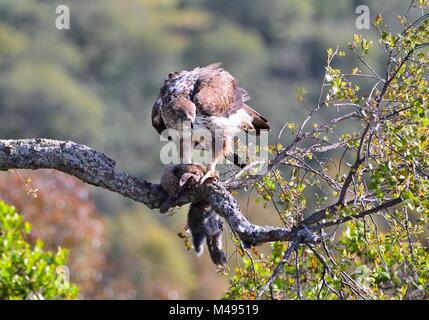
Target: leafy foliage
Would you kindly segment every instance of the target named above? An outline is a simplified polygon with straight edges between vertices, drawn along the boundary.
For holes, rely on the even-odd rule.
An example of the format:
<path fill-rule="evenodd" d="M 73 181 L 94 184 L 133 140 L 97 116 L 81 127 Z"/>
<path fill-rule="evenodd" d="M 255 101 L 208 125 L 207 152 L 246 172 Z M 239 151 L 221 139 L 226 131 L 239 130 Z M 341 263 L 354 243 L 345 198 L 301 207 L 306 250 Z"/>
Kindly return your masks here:
<path fill-rule="evenodd" d="M 31 225 L 27 222 L 24 223 L 22 217 L 17 213 L 15 209 L 0 200 L 0 299 L 73 299 L 77 297 L 78 291 L 78 287 L 68 281 L 68 279 L 62 275 L 63 268 L 67 263 L 67 251 L 61 248 L 55 253 L 43 250 L 44 243 L 39 239 L 33 249 L 29 243 L 25 241 L 23 237 L 31 231 Z"/>
<path fill-rule="evenodd" d="M 34 245 L 38 239 L 43 239 L 45 248 L 56 251 L 58 247 L 67 248 L 70 252 L 68 260 L 71 281 L 80 286 L 80 297 L 87 299 L 101 297 L 106 289 L 106 284 L 108 275 L 106 271 L 106 253 L 108 246 L 108 239 L 106 239 L 104 223 L 94 203 L 89 197 L 89 189 L 87 185 L 75 178 L 53 170 L 42 170 L 35 172 L 16 170 L 0 176 L 0 198 L 14 205 L 24 218 L 33 226 L 32 231 L 24 238 Z"/>

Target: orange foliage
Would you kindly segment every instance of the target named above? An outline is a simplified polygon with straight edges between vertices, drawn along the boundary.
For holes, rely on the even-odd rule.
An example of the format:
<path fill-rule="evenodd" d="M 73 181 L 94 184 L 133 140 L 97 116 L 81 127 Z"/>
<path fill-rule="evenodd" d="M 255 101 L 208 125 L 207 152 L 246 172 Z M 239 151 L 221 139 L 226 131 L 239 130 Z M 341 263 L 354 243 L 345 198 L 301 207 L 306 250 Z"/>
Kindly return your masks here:
<path fill-rule="evenodd" d="M 107 270 L 106 261 L 106 251 L 108 246 L 105 240 L 105 234 L 104 225 L 94 203 L 89 197 L 89 193 L 87 185 L 75 178 L 54 170 L 42 170 L 36 171 L 17 170 L 13 172 L 0 173 L 0 198 L 15 206 L 33 226 L 28 241 L 33 242 L 37 239 L 42 239 L 48 249 L 56 250 L 58 246 L 70 249 L 69 264 L 71 279 L 80 286 L 82 297 L 87 299 L 105 297 L 113 298 L 115 295 L 114 290 L 105 287 L 107 282 L 109 287 L 114 286 L 115 279 L 107 279 L 103 272 Z M 120 287 L 129 287 L 127 284 Z"/>

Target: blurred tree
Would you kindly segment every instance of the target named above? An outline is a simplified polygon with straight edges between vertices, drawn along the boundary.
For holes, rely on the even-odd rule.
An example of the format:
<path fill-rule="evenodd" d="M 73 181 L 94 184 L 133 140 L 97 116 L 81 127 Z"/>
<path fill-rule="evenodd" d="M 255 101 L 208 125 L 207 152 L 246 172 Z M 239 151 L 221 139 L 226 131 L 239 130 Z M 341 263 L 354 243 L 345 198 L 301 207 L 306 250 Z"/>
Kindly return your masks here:
<path fill-rule="evenodd" d="M 42 239 L 47 249 L 52 250 L 62 247 L 70 250 L 69 262 L 70 274 L 72 280 L 79 285 L 85 298 L 95 298 L 103 285 L 103 273 L 106 262 L 105 256 L 107 247 L 103 222 L 93 203 L 89 198 L 88 187 L 80 181 L 62 173 L 51 170 L 44 170 L 36 172 L 20 171 L 0 175 L 0 198 L 14 204 L 26 220 L 33 224 L 33 229 L 26 237 L 30 243 L 35 243 L 37 239 Z"/>
<path fill-rule="evenodd" d="M 7 64 L 7 61 L 15 56 L 21 54 L 25 48 L 27 44 L 27 40 L 25 36 L 12 27 L 4 23 L 0 23 L 0 42 L 2 45 L 0 49 L 0 66 Z"/>
<path fill-rule="evenodd" d="M 0 111 L 0 118 L 10 118 L 1 127 L 0 135 L 7 138 L 16 137 L 55 137 L 65 139 L 79 139 L 90 142 L 100 133 L 103 107 L 101 102 L 83 86 L 75 82 L 60 66 L 48 64 L 39 64 L 23 63 L 16 65 L 13 69 L 6 73 L 0 81 L 0 103 L 2 107 Z"/>
<path fill-rule="evenodd" d="M 264 71 L 267 61 L 267 54 L 265 46 L 258 35 L 253 33 L 248 32 L 235 25 L 228 22 L 220 20 L 210 31 L 196 34 L 185 53 L 186 60 L 190 66 L 195 65 L 204 65 L 212 62 L 225 61 L 225 67 L 232 72 L 241 74 L 245 79 Z"/>
<path fill-rule="evenodd" d="M 131 213 L 122 213 L 109 222 L 109 233 L 112 240 L 112 248 L 110 258 L 114 263 L 115 274 L 127 274 L 135 287 L 135 298 L 144 299 L 183 299 L 189 297 L 196 285 L 195 276 L 189 259 L 177 236 L 154 219 L 149 212 L 136 211 Z"/>

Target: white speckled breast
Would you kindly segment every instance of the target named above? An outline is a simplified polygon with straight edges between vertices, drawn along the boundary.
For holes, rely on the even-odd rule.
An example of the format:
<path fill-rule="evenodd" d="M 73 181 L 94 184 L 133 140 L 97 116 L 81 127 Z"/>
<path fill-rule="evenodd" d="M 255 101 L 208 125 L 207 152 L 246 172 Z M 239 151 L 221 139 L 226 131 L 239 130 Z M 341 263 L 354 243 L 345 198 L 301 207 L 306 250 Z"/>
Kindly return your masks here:
<path fill-rule="evenodd" d="M 194 69 L 193 71 L 187 72 L 175 79 L 171 80 L 171 84 L 170 82 L 167 90 L 170 95 L 174 96 L 183 95 L 187 97 L 188 98 L 190 98 L 192 93 L 194 90 L 199 74 L 198 69 Z"/>

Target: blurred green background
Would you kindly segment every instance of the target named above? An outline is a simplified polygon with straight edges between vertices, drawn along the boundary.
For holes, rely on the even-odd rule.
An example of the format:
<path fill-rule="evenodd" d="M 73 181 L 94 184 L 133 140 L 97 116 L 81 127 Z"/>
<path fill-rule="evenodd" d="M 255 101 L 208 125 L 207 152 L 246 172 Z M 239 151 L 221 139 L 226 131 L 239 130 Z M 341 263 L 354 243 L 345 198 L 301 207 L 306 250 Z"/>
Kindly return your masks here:
<path fill-rule="evenodd" d="M 142 178 L 157 181 L 162 168 L 159 158 L 160 143 L 158 135 L 151 126 L 150 111 L 163 80 L 168 72 L 221 61 L 224 67 L 239 79 L 240 85 L 248 90 L 252 98 L 250 105 L 271 119 L 274 138 L 285 120 L 299 122 L 308 112 L 296 103 L 296 88 L 306 86 L 309 102 L 315 101 L 320 90 L 327 48 L 337 46 L 346 49 L 354 33 L 362 33 L 370 39 L 371 31 L 355 29 L 356 7 L 363 3 L 370 7 L 372 20 L 380 12 L 388 23 L 407 10 L 408 2 L 399 0 L 201 0 L 0 0 L 0 139 L 40 137 L 73 140 L 101 150 L 116 160 L 120 168 Z M 36 234 L 53 247 L 62 245 L 72 249 L 71 263 L 78 266 L 72 277 L 82 288 L 82 298 L 220 298 L 227 285 L 228 277 L 217 272 L 206 256 L 196 259 L 177 235 L 186 221 L 185 207 L 172 217 L 166 217 L 112 193 L 84 185 L 74 179 L 50 171 L 35 173 L 20 171 L 24 178 L 30 176 L 42 192 L 37 207 L 29 198 L 22 180 L 12 173 L 0 173 L 0 197 L 16 206 L 33 223 Z M 253 204 L 247 209 L 247 195 L 241 201 L 251 220 L 263 224 L 278 223 L 276 215 Z M 67 4 L 71 11 L 70 30 L 55 29 L 56 6 Z M 86 212 L 98 227 L 81 228 L 83 222 L 82 211 Z M 346 71 L 360 64 L 351 57 L 342 66 Z M 374 54 L 369 61 L 377 67 L 382 65 L 382 57 Z M 230 243 L 231 267 L 238 261 Z M 48 222 L 50 230 L 37 232 L 37 218 L 41 229 Z M 44 213 L 49 209 L 56 218 L 45 220 Z M 86 230 L 78 239 L 74 238 L 79 230 Z M 66 224 L 61 224 L 62 219 L 72 219 Z M 58 233 L 66 233 L 66 237 L 57 237 Z"/>

